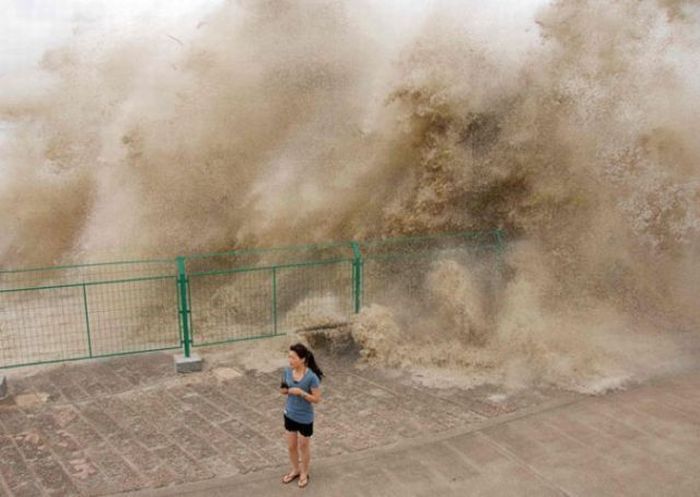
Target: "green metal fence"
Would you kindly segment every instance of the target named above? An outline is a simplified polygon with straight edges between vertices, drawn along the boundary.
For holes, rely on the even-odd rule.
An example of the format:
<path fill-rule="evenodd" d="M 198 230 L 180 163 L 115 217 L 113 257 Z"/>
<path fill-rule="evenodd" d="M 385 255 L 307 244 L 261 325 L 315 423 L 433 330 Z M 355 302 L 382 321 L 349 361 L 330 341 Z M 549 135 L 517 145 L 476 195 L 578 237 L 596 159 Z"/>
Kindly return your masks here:
<path fill-rule="evenodd" d="M 0 272 L 0 368 L 58 362 L 177 348 L 181 346 L 178 324 L 176 282 L 173 261 L 158 260 L 54 267 Z"/>
<path fill-rule="evenodd" d="M 189 357 L 192 348 L 338 326 L 348 323 L 365 303 L 390 303 L 398 293 L 413 295 L 420 301 L 421 284 L 435 260 L 449 258 L 493 274 L 503 246 L 502 231 L 489 231 L 388 239 L 360 242 L 345 242 L 269 249 L 245 250 L 181 257 L 171 260 L 132 261 L 6 271 L 0 271 L 0 368 L 5 368 L 180 348 Z"/>

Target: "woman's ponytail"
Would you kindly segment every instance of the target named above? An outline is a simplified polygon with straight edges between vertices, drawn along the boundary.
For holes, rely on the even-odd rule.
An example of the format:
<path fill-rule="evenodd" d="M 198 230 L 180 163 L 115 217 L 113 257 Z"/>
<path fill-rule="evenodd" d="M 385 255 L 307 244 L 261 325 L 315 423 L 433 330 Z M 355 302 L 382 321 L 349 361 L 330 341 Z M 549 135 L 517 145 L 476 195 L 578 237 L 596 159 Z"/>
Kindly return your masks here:
<path fill-rule="evenodd" d="M 319 367 L 316 362 L 313 353 L 309 350 L 306 362 L 308 367 L 316 374 L 319 379 L 319 381 L 321 381 L 324 375 L 324 374 Z"/>
<path fill-rule="evenodd" d="M 290 346 L 290 350 L 295 352 L 299 358 L 305 360 L 306 365 L 310 369 L 316 374 L 320 382 L 324 375 L 324 374 L 316 362 L 313 354 L 307 347 L 300 343 Z"/>

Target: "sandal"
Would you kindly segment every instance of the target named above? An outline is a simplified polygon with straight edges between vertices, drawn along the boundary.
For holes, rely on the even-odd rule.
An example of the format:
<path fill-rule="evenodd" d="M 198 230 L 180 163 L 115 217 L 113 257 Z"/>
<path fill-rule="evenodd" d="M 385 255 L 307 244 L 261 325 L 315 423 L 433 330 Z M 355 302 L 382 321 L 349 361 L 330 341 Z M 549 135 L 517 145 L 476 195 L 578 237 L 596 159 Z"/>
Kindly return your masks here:
<path fill-rule="evenodd" d="M 292 472 L 285 474 L 282 479 L 282 483 L 286 484 L 290 483 L 296 479 L 300 477 L 300 473 L 295 473 Z"/>
<path fill-rule="evenodd" d="M 298 483 L 298 487 L 301 488 L 303 488 L 307 486 L 309 482 L 310 475 L 306 475 L 306 478 L 300 478 Z"/>

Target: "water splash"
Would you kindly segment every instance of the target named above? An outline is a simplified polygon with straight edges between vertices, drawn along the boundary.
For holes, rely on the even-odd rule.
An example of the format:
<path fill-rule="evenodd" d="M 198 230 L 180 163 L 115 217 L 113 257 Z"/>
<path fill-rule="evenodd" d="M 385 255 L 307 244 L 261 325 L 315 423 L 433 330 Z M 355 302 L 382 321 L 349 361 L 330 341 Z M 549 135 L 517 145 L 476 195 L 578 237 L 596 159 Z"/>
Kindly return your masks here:
<path fill-rule="evenodd" d="M 434 349 L 425 349 L 423 363 L 457 364 L 475 371 L 498 370 L 503 378 L 543 381 L 586 391 L 635 377 L 674 356 L 679 329 L 697 332 L 700 271 L 700 121 L 695 110 L 700 102 L 700 82 L 690 68 L 700 40 L 698 7 L 691 1 L 574 1 L 545 5 L 527 32 L 503 29 L 498 39 L 489 39 L 477 27 L 488 6 L 465 11 L 460 2 L 435 2 L 423 20 L 400 36 L 383 34 L 387 23 L 363 3 L 267 1 L 228 2 L 201 21 L 188 40 L 144 36 L 92 46 L 76 41 L 46 54 L 36 75 L 2 78 L 0 118 L 13 125 L 1 150 L 5 175 L 0 190 L 0 262 L 6 266 L 22 266 L 117 256 L 160 256 L 252 246 L 497 227 L 505 228 L 514 240 L 507 258 L 508 279 L 496 305 L 465 298 L 474 293 L 469 267 L 436 266 L 424 281 L 434 299 L 438 326 L 454 331 Z M 367 324 L 407 310 L 369 308 L 356 333 L 368 356 L 394 364 L 408 364 L 383 343 L 419 336 L 407 329 Z M 458 283 L 444 274 L 465 275 Z"/>

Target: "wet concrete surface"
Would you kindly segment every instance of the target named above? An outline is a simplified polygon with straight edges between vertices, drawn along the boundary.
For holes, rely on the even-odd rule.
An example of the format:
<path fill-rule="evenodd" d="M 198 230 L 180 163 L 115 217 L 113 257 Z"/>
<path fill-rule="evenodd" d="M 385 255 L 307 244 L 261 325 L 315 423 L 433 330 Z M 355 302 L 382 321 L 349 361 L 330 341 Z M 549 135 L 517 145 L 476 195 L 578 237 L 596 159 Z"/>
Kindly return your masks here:
<path fill-rule="evenodd" d="M 309 487 L 300 489 L 281 484 L 280 478 L 286 467 L 263 469 L 259 472 L 128 494 L 122 497 L 230 497 L 244 495 L 251 497 L 270 497 L 291 495 L 360 497 L 375 496 L 495 496 L 502 497 L 543 496 L 575 497 L 596 496 L 694 497 L 700 494 L 700 372 L 686 371 L 604 396 L 554 400 L 533 405 L 442 433 L 427 434 L 393 444 L 322 459 L 314 464 Z"/>
<path fill-rule="evenodd" d="M 203 373 L 175 374 L 172 354 L 150 354 L 8 372 L 9 396 L 0 403 L 0 496 L 93 496 L 152 489 L 174 489 L 193 482 L 214 482 L 229 478 L 248 478 L 284 467 L 287 458 L 282 419 L 283 398 L 277 393 L 282 370 L 254 371 L 226 359 L 206 363 Z M 314 462 L 368 454 L 375 450 L 477 428 L 487 421 L 554 404 L 572 402 L 581 396 L 556 390 L 531 390 L 505 394 L 496 387 L 484 386 L 471 390 L 426 388 L 405 377 L 374 368 L 358 366 L 353 357 L 329 353 L 320 357 L 327 376 L 322 385 L 324 400 L 317 410 L 313 448 Z"/>

